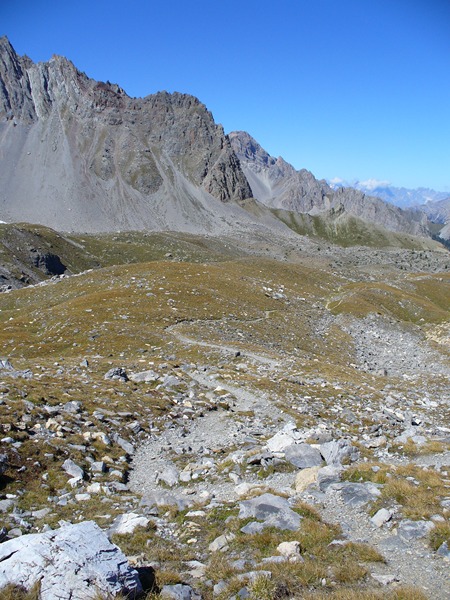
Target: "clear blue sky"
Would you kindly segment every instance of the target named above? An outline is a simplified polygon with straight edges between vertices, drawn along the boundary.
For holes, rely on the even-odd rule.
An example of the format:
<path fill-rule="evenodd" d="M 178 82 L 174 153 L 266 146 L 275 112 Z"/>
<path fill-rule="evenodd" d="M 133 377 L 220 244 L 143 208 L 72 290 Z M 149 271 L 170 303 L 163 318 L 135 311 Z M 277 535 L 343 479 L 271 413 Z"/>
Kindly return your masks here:
<path fill-rule="evenodd" d="M 237 129 L 249 131 L 271 155 L 281 155 L 297 168 L 309 168 L 318 178 L 377 179 L 408 187 L 426 186 L 450 192 L 450 0 L 122 0 L 0 0 L 0 35 L 7 35 L 19 54 L 27 54 L 35 61 L 46 61 L 54 54 L 65 55 L 92 78 L 119 83 L 130 96 L 143 96 L 161 90 L 186 92 L 199 97 L 228 132 Z"/>

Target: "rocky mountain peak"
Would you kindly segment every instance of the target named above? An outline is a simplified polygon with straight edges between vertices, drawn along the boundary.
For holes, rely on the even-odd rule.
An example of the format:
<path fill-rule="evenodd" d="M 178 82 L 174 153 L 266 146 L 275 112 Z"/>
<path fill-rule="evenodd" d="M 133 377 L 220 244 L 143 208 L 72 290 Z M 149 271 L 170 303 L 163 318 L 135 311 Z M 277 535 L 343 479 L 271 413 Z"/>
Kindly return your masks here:
<path fill-rule="evenodd" d="M 2 159 L 0 182 L 5 193 L 0 201 L 0 215 L 6 221 L 25 220 L 65 230 L 165 229 L 210 230 L 221 212 L 232 223 L 236 217 L 214 203 L 234 205 L 253 194 L 221 125 L 216 124 L 211 114 L 197 98 L 186 94 L 161 92 L 141 98 L 130 98 L 118 84 L 96 81 L 81 73 L 66 57 L 54 56 L 47 62 L 34 64 L 29 59 L 18 56 L 7 38 L 3 38 L 0 47 L 0 132 L 4 148 L 8 148 L 7 158 Z"/>
<path fill-rule="evenodd" d="M 0 118 L 12 119 L 16 116 L 25 122 L 31 122 L 35 117 L 35 113 L 31 96 L 31 90 L 27 72 L 30 62 L 29 57 L 19 57 L 6 36 L 3 36 L 0 40 Z"/>

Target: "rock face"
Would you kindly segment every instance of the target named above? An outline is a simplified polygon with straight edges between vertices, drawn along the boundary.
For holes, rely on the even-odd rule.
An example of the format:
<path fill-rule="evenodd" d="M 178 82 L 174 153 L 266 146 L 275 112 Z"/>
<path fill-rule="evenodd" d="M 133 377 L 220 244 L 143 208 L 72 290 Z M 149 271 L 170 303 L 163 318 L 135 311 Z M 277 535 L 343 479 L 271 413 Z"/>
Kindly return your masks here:
<path fill-rule="evenodd" d="M 93 522 L 88 521 L 75 525 L 67 525 L 57 530 L 39 534 L 30 534 L 0 544 L 0 589 L 9 584 L 21 586 L 28 590 L 39 581 L 41 586 L 40 591 L 42 600 L 84 600 L 95 597 L 100 592 L 106 595 L 129 594 L 130 599 L 143 591 L 137 572 L 129 566 L 127 560 L 120 550 L 109 542 L 104 532 Z"/>
<path fill-rule="evenodd" d="M 427 218 L 422 212 L 410 210 L 402 210 L 378 198 L 365 195 L 362 191 L 351 188 L 341 188 L 334 190 L 323 180 L 319 181 L 308 171 L 304 169 L 298 171 L 281 157 L 275 158 L 271 156 L 246 132 L 236 131 L 229 134 L 231 145 L 240 161 L 243 170 L 252 188 L 255 198 L 268 207 L 313 215 L 332 212 L 343 212 L 368 222 L 377 224 L 387 229 L 417 235 L 426 235 Z"/>
<path fill-rule="evenodd" d="M 1 160 L 0 183 L 3 191 L 0 203 L 0 218 L 6 221 L 23 220 L 50 225 L 61 230 L 101 231 L 119 229 L 165 229 L 197 230 L 201 221 L 206 230 L 220 214 L 231 216 L 231 211 L 223 208 L 222 203 L 236 203 L 253 195 L 221 125 L 215 124 L 211 113 L 194 97 L 182 94 L 161 92 L 142 99 L 130 98 L 119 86 L 90 79 L 65 58 L 54 56 L 49 62 L 34 64 L 28 57 L 19 57 L 5 36 L 0 39 L 0 139 L 4 152 Z"/>

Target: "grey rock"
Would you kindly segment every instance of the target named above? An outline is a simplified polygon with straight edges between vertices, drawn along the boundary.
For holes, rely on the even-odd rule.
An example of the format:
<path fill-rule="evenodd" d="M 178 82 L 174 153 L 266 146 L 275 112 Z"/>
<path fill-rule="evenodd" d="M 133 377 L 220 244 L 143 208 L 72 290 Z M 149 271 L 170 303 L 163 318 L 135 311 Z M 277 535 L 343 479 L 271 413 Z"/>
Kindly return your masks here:
<path fill-rule="evenodd" d="M 183 382 L 177 377 L 172 375 L 167 375 L 163 378 L 162 385 L 166 389 L 178 386 Z"/>
<path fill-rule="evenodd" d="M 127 454 L 132 455 L 134 454 L 135 450 L 134 446 L 115 432 L 113 432 L 110 436 L 112 440 L 120 446 Z"/>
<path fill-rule="evenodd" d="M 9 359 L 5 358 L 0 358 L 0 371 L 3 376 L 7 375 L 7 376 L 15 378 L 19 378 L 31 379 L 33 376 L 32 372 L 29 369 L 21 371 L 14 368 Z M 0 44 L 1 46 L 1 39 Z"/>
<path fill-rule="evenodd" d="M 381 527 L 392 518 L 392 511 L 383 508 L 379 510 L 378 510 L 376 514 L 370 519 L 373 524 L 377 527 Z"/>
<path fill-rule="evenodd" d="M 192 506 L 195 500 L 184 497 L 178 496 L 173 493 L 164 491 L 154 491 L 145 495 L 141 500 L 140 505 L 141 507 L 151 509 L 152 507 L 169 506 L 176 506 L 181 511 Z"/>
<path fill-rule="evenodd" d="M 351 445 L 351 443 L 346 440 L 334 440 L 320 445 L 320 452 L 327 464 L 331 466 L 337 466 L 341 465 L 343 461 L 348 460 L 355 461 L 358 457 L 359 453 L 357 449 Z"/>
<path fill-rule="evenodd" d="M 11 583 L 29 590 L 37 581 L 41 582 L 41 600 L 84 600 L 97 592 L 114 595 L 121 593 L 129 593 L 131 598 L 143 591 L 136 571 L 129 566 L 126 558 L 118 548 L 110 543 L 105 534 L 94 522 L 83 522 L 75 525 L 67 525 L 57 530 L 44 533 L 24 535 L 18 538 L 4 542 L 0 546 L 0 589 Z"/>
<path fill-rule="evenodd" d="M 256 581 L 256 580 L 260 578 L 264 578 L 271 579 L 273 574 L 267 570 L 254 570 L 256 571 L 251 571 L 237 575 L 237 578 L 242 581 L 247 581 L 252 583 Z"/>
<path fill-rule="evenodd" d="M 8 467 L 8 458 L 6 454 L 0 454 L 0 476 L 4 474 L 4 473 Z"/>
<path fill-rule="evenodd" d="M 139 433 L 142 429 L 141 424 L 140 425 L 139 421 L 133 421 L 127 425 L 127 428 L 131 430 L 135 435 Z"/>
<path fill-rule="evenodd" d="M 267 526 L 264 522 L 252 521 L 251 521 L 241 528 L 240 531 L 245 534 L 250 534 L 250 535 L 254 534 L 259 533 Z"/>
<path fill-rule="evenodd" d="M 265 493 L 255 498 L 241 502 L 239 505 L 239 518 L 244 519 L 251 517 L 263 521 L 266 526 L 272 526 L 280 529 L 297 530 L 300 524 L 301 518 L 298 514 L 291 509 L 286 499 L 269 493 Z"/>
<path fill-rule="evenodd" d="M 340 467 L 327 466 L 320 469 L 317 474 L 317 482 L 318 486 L 321 491 L 326 491 L 329 486 L 335 484 L 339 482 L 341 478 L 342 468 Z"/>
<path fill-rule="evenodd" d="M 205 574 L 207 568 L 206 564 L 196 560 L 191 560 L 193 561 L 188 561 L 186 564 L 189 569 L 189 573 L 192 577 L 197 578 L 203 578 Z"/>
<path fill-rule="evenodd" d="M 437 552 L 437 554 L 445 558 L 450 560 L 450 551 L 447 542 L 444 541 L 438 549 Z"/>
<path fill-rule="evenodd" d="M 287 562 L 287 557 L 283 556 L 275 555 L 277 556 L 272 556 L 263 558 L 261 561 L 262 564 L 276 563 L 277 564 Z"/>
<path fill-rule="evenodd" d="M 404 520 L 399 523 L 398 528 L 398 535 L 404 540 L 411 540 L 426 537 L 434 526 L 433 522 L 429 521 L 420 521 Z"/>
<path fill-rule="evenodd" d="M 175 467 L 171 466 L 167 466 L 163 471 L 158 474 L 157 479 L 158 482 L 162 482 L 171 487 L 175 486 L 179 480 L 179 471 Z"/>
<path fill-rule="evenodd" d="M 82 480 L 84 476 L 84 472 L 82 468 L 77 465 L 71 459 L 67 459 L 63 464 L 62 466 L 63 470 L 73 478 L 77 480 Z"/>
<path fill-rule="evenodd" d="M 228 584 L 223 580 L 222 580 L 213 586 L 213 594 L 216 595 L 214 596 L 219 595 L 226 590 Z"/>
<path fill-rule="evenodd" d="M 105 463 L 102 461 L 96 461 L 92 463 L 91 462 L 90 468 L 92 472 L 97 473 L 102 473 L 106 472 L 107 468 Z"/>
<path fill-rule="evenodd" d="M 285 457 L 288 462 L 301 469 L 319 466 L 323 463 L 321 454 L 318 449 L 314 448 L 308 444 L 304 443 L 296 444 L 288 446 L 285 450 Z"/>
<path fill-rule="evenodd" d="M 266 442 L 266 446 L 269 451 L 274 452 L 283 452 L 287 447 L 291 445 L 297 441 L 301 438 L 301 434 L 298 430 L 293 422 L 288 422 L 285 426 Z"/>
<path fill-rule="evenodd" d="M 210 543 L 208 547 L 209 551 L 213 552 L 222 551 L 222 552 L 227 550 L 231 541 L 236 537 L 233 533 L 227 533 L 218 537 Z"/>
<path fill-rule="evenodd" d="M 124 382 L 128 381 L 129 379 L 127 373 L 125 369 L 121 367 L 116 367 L 111 369 L 104 375 L 104 379 L 107 380 L 118 380 Z"/>
<path fill-rule="evenodd" d="M 70 401 L 66 403 L 65 403 L 62 408 L 61 410 L 68 413 L 75 414 L 80 412 L 82 404 L 78 401 Z"/>
<path fill-rule="evenodd" d="M 162 589 L 160 595 L 161 598 L 165 598 L 173 600 L 201 600 L 201 596 L 196 593 L 190 586 L 182 584 L 178 584 L 174 585 L 165 585 Z"/>
<path fill-rule="evenodd" d="M 362 483 L 342 482 L 334 485 L 333 488 L 339 490 L 343 501 L 346 504 L 353 507 L 359 507 L 369 503 L 379 496 L 381 492 L 379 490 L 374 484 Z"/>
<path fill-rule="evenodd" d="M 394 575 L 389 575 L 377 574 L 373 573 L 371 575 L 373 579 L 382 585 L 388 585 L 392 583 L 397 580 L 396 576 Z"/>
<path fill-rule="evenodd" d="M 41 519 L 45 517 L 49 514 L 51 513 L 51 509 L 47 507 L 39 510 L 36 510 L 32 511 L 31 516 L 34 518 Z"/>
<path fill-rule="evenodd" d="M 9 359 L 5 358 L 0 358 L 0 371 L 14 371 L 14 368 Z"/>
<path fill-rule="evenodd" d="M 14 500 L 10 499 L 2 499 L 4 500 L 0 500 L 0 512 L 7 512 L 12 508 L 14 504 Z"/>
<path fill-rule="evenodd" d="M 132 512 L 129 513 L 123 514 L 116 517 L 111 526 L 108 533 L 110 535 L 115 534 L 113 533 L 122 534 L 133 533 L 137 527 L 146 527 L 150 522 L 148 518 L 142 515 Z"/>
<path fill-rule="evenodd" d="M 159 375 L 155 372 L 152 370 L 148 370 L 141 372 L 132 374 L 130 377 L 130 380 L 136 383 L 140 383 L 142 382 L 146 383 L 155 382 L 159 379 Z"/>

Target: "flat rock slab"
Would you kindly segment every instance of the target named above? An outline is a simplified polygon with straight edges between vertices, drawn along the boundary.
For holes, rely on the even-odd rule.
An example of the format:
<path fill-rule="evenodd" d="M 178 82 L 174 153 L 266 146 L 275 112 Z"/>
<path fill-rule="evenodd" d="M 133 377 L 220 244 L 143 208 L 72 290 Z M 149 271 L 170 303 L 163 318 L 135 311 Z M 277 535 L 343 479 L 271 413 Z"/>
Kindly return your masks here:
<path fill-rule="evenodd" d="M 361 483 L 341 482 L 332 486 L 333 489 L 340 491 L 343 502 L 352 507 L 359 507 L 374 501 L 381 493 L 377 487 L 373 484 L 367 483 Z"/>
<path fill-rule="evenodd" d="M 240 505 L 239 519 L 245 519 L 251 517 L 263 521 L 262 526 L 272 526 L 281 529 L 285 529 L 295 531 L 300 527 L 301 516 L 291 509 L 288 501 L 284 498 L 269 493 L 265 493 L 255 498 L 241 502 Z"/>
<path fill-rule="evenodd" d="M 144 371 L 137 373 L 135 373 L 130 376 L 130 380 L 136 383 L 144 382 L 145 383 L 154 382 L 158 380 L 159 379 L 159 375 L 155 372 L 152 370 L 146 370 L 148 371 Z"/>
<path fill-rule="evenodd" d="M 157 475 L 157 479 L 158 483 L 162 482 L 171 487 L 175 486 L 178 482 L 180 477 L 179 471 L 173 466 L 170 465 L 165 468 Z"/>
<path fill-rule="evenodd" d="M 269 451 L 274 452 L 282 452 L 289 446 L 293 444 L 298 440 L 299 440 L 301 435 L 293 423 L 286 424 L 282 430 L 278 432 L 271 438 L 266 442 L 266 447 Z"/>
<path fill-rule="evenodd" d="M 301 469 L 314 467 L 317 466 L 321 466 L 323 462 L 321 454 L 319 450 L 305 443 L 289 445 L 285 450 L 285 457 L 288 462 Z"/>
<path fill-rule="evenodd" d="M 167 491 L 161 491 L 157 490 L 147 494 L 143 497 L 140 503 L 141 507 L 148 508 L 164 506 L 176 506 L 181 511 L 191 507 L 194 503 L 194 499 L 183 497 Z"/>
<path fill-rule="evenodd" d="M 429 521 L 420 521 L 404 520 L 399 523 L 398 528 L 398 535 L 404 540 L 411 540 L 426 537 L 431 530 L 434 526 L 433 522 Z"/>
<path fill-rule="evenodd" d="M 125 556 L 117 547 L 110 543 L 105 533 L 91 520 L 74 525 L 67 525 L 57 530 L 44 533 L 24 535 L 18 538 L 0 544 L 0 589 L 10 584 L 21 586 L 28 590 L 39 581 L 41 585 L 40 600 L 89 600 L 100 593 L 114 596 L 120 593 L 129 594 L 130 599 L 143 591 L 137 572 L 130 567 Z"/>

